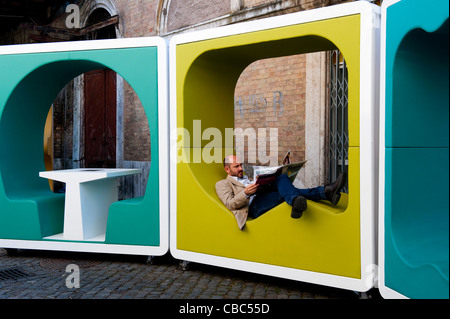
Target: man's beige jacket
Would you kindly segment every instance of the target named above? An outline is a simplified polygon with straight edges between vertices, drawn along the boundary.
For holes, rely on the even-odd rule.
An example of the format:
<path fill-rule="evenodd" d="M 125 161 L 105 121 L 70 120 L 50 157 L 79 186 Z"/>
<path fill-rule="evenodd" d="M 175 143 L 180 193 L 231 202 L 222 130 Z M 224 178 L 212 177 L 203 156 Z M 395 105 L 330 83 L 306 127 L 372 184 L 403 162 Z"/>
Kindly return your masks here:
<path fill-rule="evenodd" d="M 245 225 L 248 216 L 249 202 L 249 198 L 246 197 L 244 193 L 245 186 L 228 175 L 226 179 L 218 181 L 215 186 L 217 195 L 223 203 L 234 215 L 237 221 L 239 228 L 242 230 Z"/>

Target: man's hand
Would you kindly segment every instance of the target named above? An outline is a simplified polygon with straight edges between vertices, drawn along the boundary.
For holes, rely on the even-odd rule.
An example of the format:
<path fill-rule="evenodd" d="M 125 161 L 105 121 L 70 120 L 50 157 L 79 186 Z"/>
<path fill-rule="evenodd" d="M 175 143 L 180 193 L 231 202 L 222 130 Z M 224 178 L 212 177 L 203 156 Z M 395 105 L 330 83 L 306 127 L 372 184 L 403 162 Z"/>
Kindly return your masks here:
<path fill-rule="evenodd" d="M 254 184 L 256 183 L 249 185 L 244 189 L 244 193 L 246 196 L 250 196 L 256 193 L 256 192 L 258 188 L 258 184 Z"/>

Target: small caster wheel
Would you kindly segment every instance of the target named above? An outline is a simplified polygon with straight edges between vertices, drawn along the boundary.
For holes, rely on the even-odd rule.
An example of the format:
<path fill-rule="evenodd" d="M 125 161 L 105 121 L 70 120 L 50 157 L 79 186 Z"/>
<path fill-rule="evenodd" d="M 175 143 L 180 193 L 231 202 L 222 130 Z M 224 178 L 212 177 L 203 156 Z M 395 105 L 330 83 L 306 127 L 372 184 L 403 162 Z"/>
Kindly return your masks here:
<path fill-rule="evenodd" d="M 179 266 L 180 264 L 181 269 L 184 271 L 188 270 L 190 262 L 188 261 L 180 261 Z"/>
<path fill-rule="evenodd" d="M 6 251 L 8 256 L 17 256 L 19 253 L 19 249 L 9 248 L 5 248 Z"/>

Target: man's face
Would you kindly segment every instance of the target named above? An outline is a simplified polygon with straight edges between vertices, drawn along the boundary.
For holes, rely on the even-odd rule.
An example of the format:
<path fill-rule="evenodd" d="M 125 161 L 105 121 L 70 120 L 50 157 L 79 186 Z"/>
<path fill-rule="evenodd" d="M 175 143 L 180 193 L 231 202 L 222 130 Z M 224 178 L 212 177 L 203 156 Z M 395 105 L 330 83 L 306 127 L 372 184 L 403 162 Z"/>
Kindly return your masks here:
<path fill-rule="evenodd" d="M 241 178 L 243 177 L 243 171 L 242 164 L 239 160 L 238 158 L 232 158 L 232 162 L 228 164 L 230 165 L 225 166 L 225 169 L 229 176 L 235 176 Z"/>

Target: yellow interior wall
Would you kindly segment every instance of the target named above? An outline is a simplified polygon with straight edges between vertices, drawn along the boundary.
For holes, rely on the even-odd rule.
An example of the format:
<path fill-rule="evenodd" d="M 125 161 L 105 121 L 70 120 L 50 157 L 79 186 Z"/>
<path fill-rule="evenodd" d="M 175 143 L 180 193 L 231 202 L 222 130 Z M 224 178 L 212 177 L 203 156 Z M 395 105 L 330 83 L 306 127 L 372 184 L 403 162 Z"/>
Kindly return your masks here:
<path fill-rule="evenodd" d="M 44 137 L 43 141 L 44 147 L 44 157 L 45 167 L 47 171 L 49 171 L 53 169 L 53 148 L 52 115 L 52 108 L 50 108 L 47 117 L 44 130 Z M 49 179 L 49 185 L 53 192 L 53 181 Z"/>

